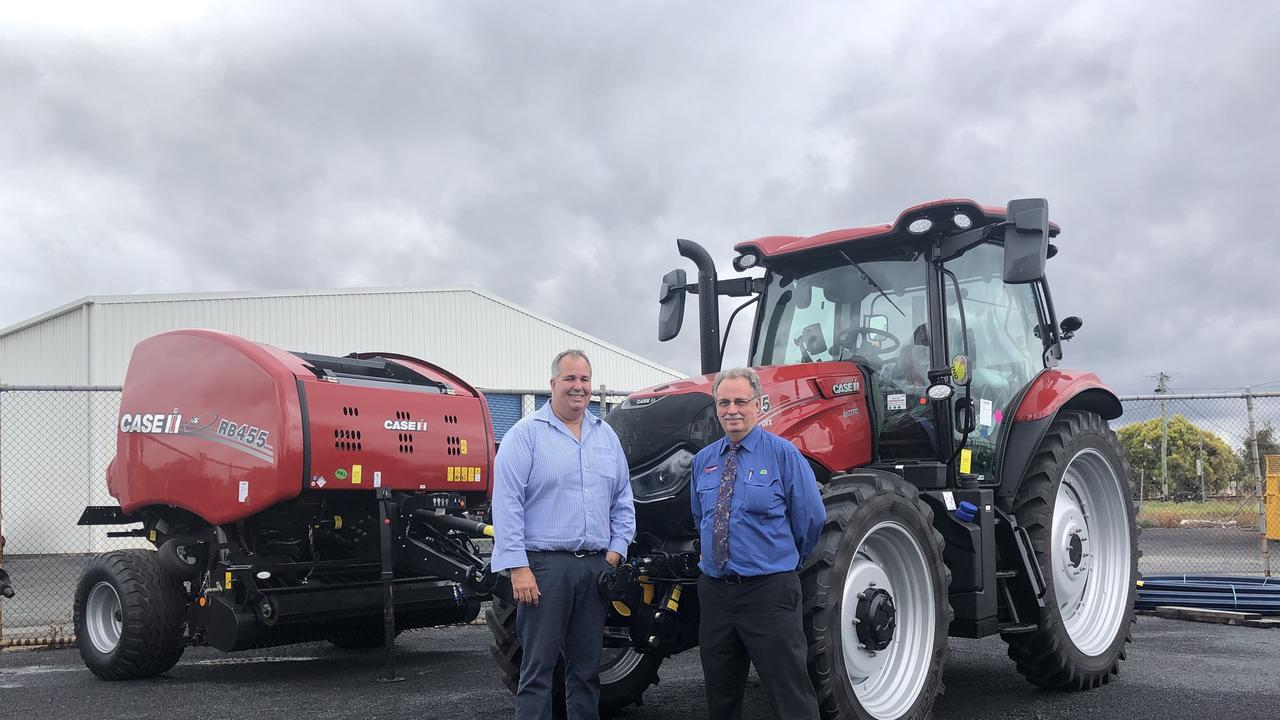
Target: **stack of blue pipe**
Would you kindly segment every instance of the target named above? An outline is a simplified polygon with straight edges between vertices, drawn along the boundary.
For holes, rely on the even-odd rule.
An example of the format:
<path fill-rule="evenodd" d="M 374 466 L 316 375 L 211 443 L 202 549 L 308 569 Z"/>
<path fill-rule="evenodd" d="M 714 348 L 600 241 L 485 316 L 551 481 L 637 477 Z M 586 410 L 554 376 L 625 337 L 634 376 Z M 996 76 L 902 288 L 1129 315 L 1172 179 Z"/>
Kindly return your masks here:
<path fill-rule="evenodd" d="M 1150 609 L 1160 606 L 1176 606 L 1255 613 L 1266 615 L 1280 615 L 1280 579 L 1268 577 L 1190 575 L 1157 575 L 1143 578 L 1138 584 L 1137 608 Z"/>

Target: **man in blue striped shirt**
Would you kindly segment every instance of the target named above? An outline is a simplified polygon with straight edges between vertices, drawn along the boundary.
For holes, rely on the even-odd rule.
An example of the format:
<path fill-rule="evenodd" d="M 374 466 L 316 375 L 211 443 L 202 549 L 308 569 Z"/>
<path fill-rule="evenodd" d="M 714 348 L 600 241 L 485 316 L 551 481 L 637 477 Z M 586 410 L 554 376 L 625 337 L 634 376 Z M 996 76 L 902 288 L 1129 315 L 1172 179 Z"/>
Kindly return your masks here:
<path fill-rule="evenodd" d="M 516 625 L 523 653 L 516 697 L 517 720 L 551 720 L 553 672 L 560 654 L 564 653 L 566 706 L 570 720 L 597 719 L 600 685 L 598 672 L 607 607 L 596 586 L 600 573 L 622 562 L 635 532 L 635 513 L 627 463 L 614 429 L 587 411 L 591 393 L 591 366 L 581 350 L 567 350 L 552 360 L 551 401 L 519 422 L 504 435 L 495 460 L 493 502 L 495 538 L 491 564 L 495 571 L 510 570 L 513 595 L 518 604 Z"/>
<path fill-rule="evenodd" d="M 749 663 L 753 663 L 778 718 L 819 720 L 817 700 L 806 670 L 808 648 L 802 625 L 802 592 L 797 570 L 818 541 L 826 512 L 815 476 L 807 461 L 792 443 L 757 426 L 762 391 L 757 373 L 747 367 L 719 372 L 712 385 L 718 418 L 727 435 L 701 450 L 693 460 L 691 503 L 701 542 L 699 643 L 710 719 L 733 720 L 740 718 Z"/>

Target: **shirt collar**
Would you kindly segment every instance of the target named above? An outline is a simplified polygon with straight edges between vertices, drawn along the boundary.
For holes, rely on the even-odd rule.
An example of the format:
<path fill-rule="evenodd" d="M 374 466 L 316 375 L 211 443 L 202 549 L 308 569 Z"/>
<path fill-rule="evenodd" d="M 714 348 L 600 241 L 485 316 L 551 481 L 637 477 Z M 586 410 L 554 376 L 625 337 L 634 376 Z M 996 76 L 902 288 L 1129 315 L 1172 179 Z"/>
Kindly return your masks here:
<path fill-rule="evenodd" d="M 759 441 L 762 431 L 758 425 L 755 425 L 742 440 L 740 444 L 742 448 L 749 452 L 754 452 L 756 445 Z M 722 455 L 728 448 L 731 442 L 727 435 L 722 440 L 723 444 L 719 450 Z"/>

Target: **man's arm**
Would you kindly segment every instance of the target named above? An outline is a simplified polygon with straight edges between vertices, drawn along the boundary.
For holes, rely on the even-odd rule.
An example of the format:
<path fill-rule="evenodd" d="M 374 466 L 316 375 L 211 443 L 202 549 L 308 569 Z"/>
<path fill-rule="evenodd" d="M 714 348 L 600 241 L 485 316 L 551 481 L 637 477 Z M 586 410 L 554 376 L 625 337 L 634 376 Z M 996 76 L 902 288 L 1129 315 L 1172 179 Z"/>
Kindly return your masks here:
<path fill-rule="evenodd" d="M 628 547 L 635 535 L 636 528 L 635 509 L 628 465 L 620 443 L 616 436 L 611 434 L 612 443 L 617 470 L 610 512 L 610 539 L 608 549 L 610 553 L 617 553 L 617 558 L 609 557 L 610 563 L 616 565 L 626 558 Z"/>
<path fill-rule="evenodd" d="M 783 448 L 782 466 L 784 486 L 787 494 L 788 516 L 793 536 L 802 563 L 818 542 L 826 515 L 821 493 L 812 468 L 802 454 L 792 446 Z"/>
<path fill-rule="evenodd" d="M 525 548 L 525 498 L 533 457 L 531 440 L 526 426 L 518 426 L 508 432 L 501 443 L 494 462 L 494 485 L 492 503 L 495 539 L 490 567 L 495 571 L 529 566 Z"/>

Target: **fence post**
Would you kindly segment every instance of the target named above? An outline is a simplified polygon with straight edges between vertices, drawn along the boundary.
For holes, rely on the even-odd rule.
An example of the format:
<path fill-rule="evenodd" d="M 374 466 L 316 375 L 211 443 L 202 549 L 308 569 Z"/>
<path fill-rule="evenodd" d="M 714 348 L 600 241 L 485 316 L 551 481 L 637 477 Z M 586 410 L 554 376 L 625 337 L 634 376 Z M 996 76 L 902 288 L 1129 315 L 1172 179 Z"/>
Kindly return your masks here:
<path fill-rule="evenodd" d="M 3 484 L 4 476 L 3 453 L 3 401 L 5 396 L 3 388 L 0 388 L 0 568 L 3 568 L 4 562 L 4 549 L 3 530 L 4 526 L 3 517 Z M 4 621 L 3 612 L 4 604 L 0 601 L 0 647 L 3 647 L 4 631 Z"/>
<path fill-rule="evenodd" d="M 1250 456 L 1258 501 L 1260 540 L 1264 574 L 1268 578 L 1271 574 L 1269 545 L 1266 532 L 1266 514 L 1265 501 L 1259 455 L 1257 446 L 1256 431 L 1253 402 L 1253 395 L 1250 388 L 1246 387 L 1245 394 L 1248 425 Z"/>

